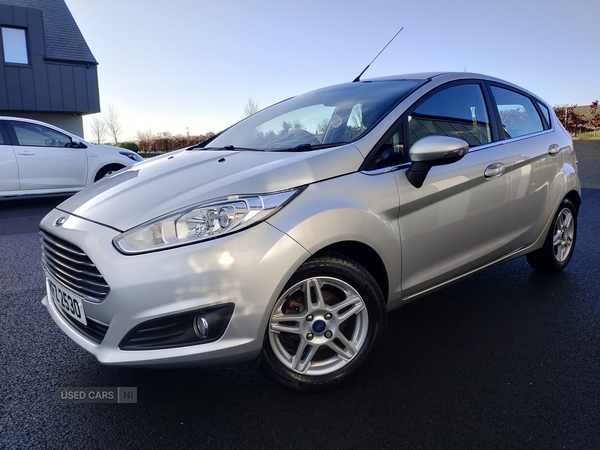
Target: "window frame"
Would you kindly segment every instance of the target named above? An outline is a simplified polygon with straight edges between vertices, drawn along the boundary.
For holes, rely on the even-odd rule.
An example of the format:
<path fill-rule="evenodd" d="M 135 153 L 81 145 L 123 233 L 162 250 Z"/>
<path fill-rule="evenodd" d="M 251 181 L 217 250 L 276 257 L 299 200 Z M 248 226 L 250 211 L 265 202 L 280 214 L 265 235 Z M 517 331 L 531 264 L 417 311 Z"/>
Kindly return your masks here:
<path fill-rule="evenodd" d="M 360 170 L 375 173 L 385 172 L 410 166 L 411 160 L 408 158 L 411 145 L 408 124 L 408 118 L 415 110 L 432 97 L 445 90 L 453 87 L 467 85 L 478 85 L 482 95 L 486 109 L 490 128 L 490 134 L 491 138 L 490 142 L 468 148 L 470 149 L 477 150 L 486 146 L 492 145 L 500 141 L 499 120 L 496 105 L 489 90 L 487 81 L 479 79 L 462 79 L 447 82 L 429 91 L 408 107 L 399 118 L 386 132 L 369 153 Z M 403 130 L 404 151 L 405 161 L 401 164 L 382 167 L 373 167 L 373 163 L 375 158 L 382 147 L 387 142 L 400 126 L 403 126 Z"/>
<path fill-rule="evenodd" d="M 8 145 L 12 146 L 12 140 L 7 129 L 8 128 L 6 125 L 5 120 L 0 119 L 0 137 L 2 138 L 2 142 L 0 142 L 0 145 Z"/>
<path fill-rule="evenodd" d="M 543 121 L 544 125 L 544 129 L 547 130 L 552 129 L 552 121 L 551 116 L 552 118 L 551 110 L 546 104 L 537 98 L 533 97 L 534 101 L 534 104 L 537 108 Z M 547 116 L 544 112 L 544 109 L 548 113 Z"/>
<path fill-rule="evenodd" d="M 538 98 L 524 91 L 513 86 L 495 82 L 487 82 L 488 88 L 493 107 L 493 112 L 498 129 L 502 130 L 502 122 L 498 108 L 498 104 L 493 94 L 492 87 L 495 87 L 509 91 L 522 96 L 530 100 L 534 109 L 538 115 L 542 128 L 541 130 L 513 137 L 504 137 L 502 132 L 499 135 L 499 140 L 503 141 L 526 138 L 552 129 L 552 124 L 547 121 L 545 116 L 540 109 L 540 104 L 548 108 L 546 104 Z M 550 108 L 548 112 L 551 118 Z"/>
<path fill-rule="evenodd" d="M 13 146 L 18 147 L 25 147 L 48 148 L 73 148 L 73 140 L 71 136 L 46 125 L 26 121 L 16 120 L 6 120 L 5 123 L 8 134 L 11 142 Z M 18 137 L 17 133 L 14 128 L 13 122 L 19 123 L 23 123 L 29 126 L 36 126 L 44 128 L 67 138 L 71 145 L 59 146 L 42 145 L 28 144 L 21 144 Z"/>
<path fill-rule="evenodd" d="M 29 42 L 27 28 L 13 26 L 1 25 L 0 28 L 0 33 L 2 41 L 2 51 L 3 55 L 4 63 L 10 65 L 29 66 L 31 60 L 29 52 Z M 7 43 L 5 39 L 4 32 L 5 28 L 7 30 L 18 30 L 23 32 L 24 47 L 24 52 L 25 62 L 17 61 L 7 61 Z M 19 49 L 19 53 L 22 51 Z"/>

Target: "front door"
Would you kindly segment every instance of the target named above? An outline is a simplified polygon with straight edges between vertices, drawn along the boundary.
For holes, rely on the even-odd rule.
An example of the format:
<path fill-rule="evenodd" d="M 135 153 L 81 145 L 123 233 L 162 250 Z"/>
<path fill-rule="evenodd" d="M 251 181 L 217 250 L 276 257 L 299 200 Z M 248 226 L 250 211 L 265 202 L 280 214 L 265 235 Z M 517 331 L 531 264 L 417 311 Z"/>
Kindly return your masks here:
<path fill-rule="evenodd" d="M 493 142 L 490 121 L 481 85 L 476 82 L 466 82 L 441 89 L 414 107 L 406 120 L 408 148 L 419 139 L 432 135 L 443 135 L 461 138 L 469 143 L 469 152 L 462 160 L 449 165 L 433 167 L 421 188 L 416 188 L 407 181 L 405 169 L 395 172 L 400 194 L 399 225 L 402 242 L 402 286 L 404 298 L 425 291 L 493 261 L 505 253 L 511 198 L 511 185 L 507 172 L 511 165 L 511 157 L 506 147 L 499 142 Z"/>
<path fill-rule="evenodd" d="M 39 124 L 19 121 L 10 121 L 18 142 L 14 147 L 19 171 L 20 185 L 20 190 L 33 190 L 46 189 L 50 190 L 70 188 L 81 188 L 85 186 L 87 175 L 87 154 L 85 149 L 71 147 L 72 140 L 69 136 Z"/>

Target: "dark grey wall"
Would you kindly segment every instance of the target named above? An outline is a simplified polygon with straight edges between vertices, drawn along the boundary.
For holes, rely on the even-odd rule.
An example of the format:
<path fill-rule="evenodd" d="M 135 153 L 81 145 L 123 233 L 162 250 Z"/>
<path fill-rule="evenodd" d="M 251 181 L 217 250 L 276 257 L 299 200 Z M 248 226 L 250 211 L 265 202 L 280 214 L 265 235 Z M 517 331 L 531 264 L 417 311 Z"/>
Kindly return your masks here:
<path fill-rule="evenodd" d="M 97 64 L 93 62 L 78 61 L 47 57 L 43 21 L 43 13 L 41 9 L 0 4 L 0 25 L 25 28 L 28 42 L 29 65 L 5 63 L 3 49 L 0 44 L 0 111 L 58 113 L 83 114 L 99 112 L 100 106 L 97 69 Z"/>

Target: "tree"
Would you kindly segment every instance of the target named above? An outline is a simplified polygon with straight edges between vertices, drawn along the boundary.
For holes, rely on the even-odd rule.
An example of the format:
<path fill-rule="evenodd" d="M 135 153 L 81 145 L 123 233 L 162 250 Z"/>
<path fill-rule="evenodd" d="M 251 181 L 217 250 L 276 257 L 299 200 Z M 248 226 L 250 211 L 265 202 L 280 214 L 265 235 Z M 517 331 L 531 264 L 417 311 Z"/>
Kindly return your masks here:
<path fill-rule="evenodd" d="M 557 117 L 569 133 L 576 134 L 586 130 L 589 121 L 585 116 L 576 112 L 577 105 L 557 105 L 553 107 L 553 109 L 557 116 Z"/>
<path fill-rule="evenodd" d="M 122 130 L 122 127 L 120 121 L 120 116 L 117 110 L 112 104 L 107 104 L 107 111 L 105 121 L 106 126 L 108 133 L 114 141 L 114 145 L 118 145 L 118 138 Z"/>
<path fill-rule="evenodd" d="M 330 120 L 328 119 L 323 119 L 317 126 L 315 134 L 316 138 L 321 142 L 323 142 L 326 133 L 329 126 Z"/>
<path fill-rule="evenodd" d="M 568 127 L 569 132 L 576 134 L 579 134 L 587 129 L 588 119 L 582 114 L 577 113 L 575 110 L 577 107 L 577 105 L 572 105 L 574 106 L 568 108 L 568 122 L 570 126 L 570 130 Z"/>
<path fill-rule="evenodd" d="M 244 110 L 245 117 L 248 117 L 258 112 L 259 108 L 258 103 L 254 101 L 253 97 L 249 97 L 245 107 Z"/>
<path fill-rule="evenodd" d="M 94 115 L 92 119 L 90 128 L 92 133 L 92 138 L 97 144 L 101 144 L 104 140 L 106 132 L 106 125 L 103 119 L 96 115 Z"/>
<path fill-rule="evenodd" d="M 151 130 L 143 131 L 138 130 L 136 134 L 138 140 L 138 144 L 141 151 L 148 152 L 151 150 L 151 145 L 154 138 L 154 135 Z"/>
<path fill-rule="evenodd" d="M 591 117 L 589 121 L 589 124 L 591 128 L 593 128 L 594 133 L 594 137 L 596 137 L 596 132 L 599 127 L 600 129 L 600 113 L 598 109 L 599 103 L 598 99 L 597 101 L 592 102 L 590 106 L 591 110 Z"/>

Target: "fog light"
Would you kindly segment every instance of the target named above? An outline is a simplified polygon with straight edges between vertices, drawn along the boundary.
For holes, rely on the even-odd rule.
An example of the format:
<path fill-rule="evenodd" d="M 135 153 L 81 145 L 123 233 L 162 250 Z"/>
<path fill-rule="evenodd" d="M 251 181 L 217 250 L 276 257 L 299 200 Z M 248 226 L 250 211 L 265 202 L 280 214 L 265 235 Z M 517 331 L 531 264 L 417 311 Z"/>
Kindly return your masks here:
<path fill-rule="evenodd" d="M 206 339 L 209 334 L 209 325 L 206 319 L 203 314 L 197 314 L 194 319 L 194 330 L 197 336 L 202 339 Z"/>
<path fill-rule="evenodd" d="M 233 315 L 235 307 L 233 302 L 219 305 L 207 307 L 198 310 L 172 315 L 150 320 L 142 323 L 133 328 L 123 339 L 119 345 L 120 350 L 149 350 L 173 348 L 191 345 L 206 344 L 214 342 L 222 338 Z"/>

